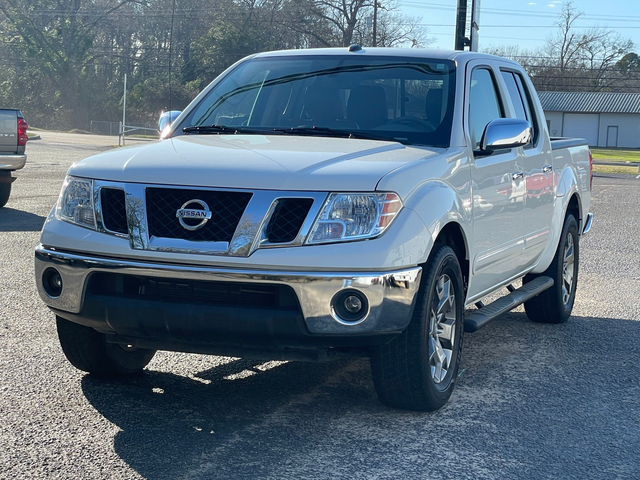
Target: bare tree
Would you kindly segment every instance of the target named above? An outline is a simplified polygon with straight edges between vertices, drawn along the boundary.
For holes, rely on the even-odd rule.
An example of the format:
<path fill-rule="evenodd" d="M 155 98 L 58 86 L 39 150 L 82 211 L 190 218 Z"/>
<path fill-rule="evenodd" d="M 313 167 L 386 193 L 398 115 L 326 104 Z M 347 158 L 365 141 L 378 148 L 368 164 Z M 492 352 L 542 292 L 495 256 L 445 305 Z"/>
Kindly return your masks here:
<path fill-rule="evenodd" d="M 620 77 L 614 67 L 617 61 L 634 48 L 633 42 L 626 40 L 611 30 L 597 27 L 584 30 L 577 30 L 574 23 L 583 15 L 574 6 L 572 1 L 563 4 L 561 13 L 557 22 L 558 32 L 548 39 L 542 56 L 544 57 L 537 67 L 538 71 L 532 76 L 537 78 L 540 89 L 591 91 L 614 90 L 619 83 Z"/>
<path fill-rule="evenodd" d="M 365 45 L 373 45 L 390 47 L 405 46 L 411 46 L 418 47 L 427 45 L 430 41 L 427 37 L 427 29 L 420 24 L 420 18 L 406 16 L 399 12 L 397 0 L 311 0 L 313 15 L 327 22 L 332 33 L 331 37 L 323 42 L 325 46 L 347 46 L 355 42 Z M 376 42 L 373 41 L 373 9 L 377 1 L 376 29 Z"/>
<path fill-rule="evenodd" d="M 367 9 L 372 8 L 374 0 L 313 0 L 313 14 L 327 21 L 331 26 L 336 38 L 331 43 L 336 46 L 349 46 L 352 42 L 357 23 L 362 20 Z"/>
<path fill-rule="evenodd" d="M 527 70 L 533 82 L 538 90 L 573 91 L 623 91 L 631 83 L 624 78 L 629 66 L 633 67 L 634 54 L 629 52 L 635 47 L 631 41 L 610 30 L 601 28 L 577 29 L 574 22 L 583 14 L 575 9 L 572 2 L 564 4 L 557 22 L 558 31 L 547 39 L 545 47 L 534 51 L 522 50 L 518 46 L 496 47 L 483 51 L 516 60 Z M 632 74 L 628 78 L 638 78 Z"/>

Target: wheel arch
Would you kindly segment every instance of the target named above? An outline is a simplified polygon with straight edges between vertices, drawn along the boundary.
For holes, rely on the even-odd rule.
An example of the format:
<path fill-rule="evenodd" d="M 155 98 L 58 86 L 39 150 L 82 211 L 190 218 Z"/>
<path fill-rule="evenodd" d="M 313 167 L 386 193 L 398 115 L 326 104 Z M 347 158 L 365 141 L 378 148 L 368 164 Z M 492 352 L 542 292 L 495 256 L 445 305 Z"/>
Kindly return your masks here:
<path fill-rule="evenodd" d="M 564 218 L 566 218 L 568 214 L 572 214 L 578 223 L 578 225 L 581 225 L 582 217 L 581 204 L 578 193 L 574 192 L 569 201 L 565 213 Z"/>
<path fill-rule="evenodd" d="M 443 227 L 439 232 L 434 242 L 434 248 L 438 245 L 446 245 L 452 248 L 456 254 L 461 268 L 465 291 L 467 287 L 469 279 L 470 267 L 468 245 L 467 240 L 461 225 L 455 222 L 450 222 Z"/>

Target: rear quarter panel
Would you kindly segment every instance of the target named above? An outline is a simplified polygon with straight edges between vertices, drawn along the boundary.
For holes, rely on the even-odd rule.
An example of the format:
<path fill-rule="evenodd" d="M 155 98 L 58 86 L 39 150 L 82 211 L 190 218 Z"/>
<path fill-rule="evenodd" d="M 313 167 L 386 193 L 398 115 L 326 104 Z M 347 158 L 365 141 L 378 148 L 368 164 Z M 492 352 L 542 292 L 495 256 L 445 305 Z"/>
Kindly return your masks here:
<path fill-rule="evenodd" d="M 551 240 L 532 273 L 539 273 L 544 272 L 551 262 L 558 244 L 564 220 L 571 198 L 577 195 L 580 213 L 577 220 L 579 224 L 579 232 L 582 232 L 586 215 L 590 211 L 591 191 L 591 172 L 589 156 L 589 149 L 586 139 L 577 139 L 564 138 L 560 139 L 552 139 L 551 143 L 553 159 L 554 182 L 556 186 L 556 193 L 552 221 Z"/>

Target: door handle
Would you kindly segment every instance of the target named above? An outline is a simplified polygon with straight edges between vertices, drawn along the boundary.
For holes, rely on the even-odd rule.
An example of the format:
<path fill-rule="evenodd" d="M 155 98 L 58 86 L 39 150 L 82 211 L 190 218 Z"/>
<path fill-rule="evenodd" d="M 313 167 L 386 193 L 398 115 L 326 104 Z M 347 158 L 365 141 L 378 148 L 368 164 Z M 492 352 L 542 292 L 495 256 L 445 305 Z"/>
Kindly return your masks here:
<path fill-rule="evenodd" d="M 553 168 L 552 165 L 545 165 L 542 170 L 543 173 L 547 173 L 551 172 Z"/>
<path fill-rule="evenodd" d="M 524 178 L 524 173 L 522 172 L 516 172 L 512 174 L 512 180 L 518 180 Z"/>

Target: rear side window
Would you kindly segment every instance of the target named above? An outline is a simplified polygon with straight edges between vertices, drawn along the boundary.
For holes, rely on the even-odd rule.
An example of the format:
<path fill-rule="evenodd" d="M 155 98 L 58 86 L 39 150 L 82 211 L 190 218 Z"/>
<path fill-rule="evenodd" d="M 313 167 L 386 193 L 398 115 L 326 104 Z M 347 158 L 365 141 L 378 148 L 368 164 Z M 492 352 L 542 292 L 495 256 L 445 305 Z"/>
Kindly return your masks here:
<path fill-rule="evenodd" d="M 516 118 L 524 120 L 531 121 L 530 120 L 525 109 L 525 103 L 517 86 L 516 81 L 512 72 L 504 72 L 503 70 L 502 75 L 504 80 L 507 86 L 508 93 L 514 107 L 515 111 Z"/>
<path fill-rule="evenodd" d="M 485 128 L 488 123 L 497 118 L 504 118 L 504 113 L 493 75 L 487 68 L 477 68 L 472 73 L 471 81 L 469 113 L 469 123 L 471 143 L 474 150 L 479 150 L 481 139 Z"/>
<path fill-rule="evenodd" d="M 502 71 L 502 75 L 507 87 L 508 92 L 515 110 L 516 119 L 517 118 L 529 121 L 533 131 L 533 143 L 536 144 L 538 137 L 538 130 L 531 97 L 520 74 L 510 71 Z"/>

